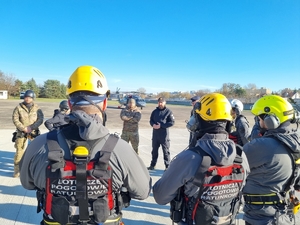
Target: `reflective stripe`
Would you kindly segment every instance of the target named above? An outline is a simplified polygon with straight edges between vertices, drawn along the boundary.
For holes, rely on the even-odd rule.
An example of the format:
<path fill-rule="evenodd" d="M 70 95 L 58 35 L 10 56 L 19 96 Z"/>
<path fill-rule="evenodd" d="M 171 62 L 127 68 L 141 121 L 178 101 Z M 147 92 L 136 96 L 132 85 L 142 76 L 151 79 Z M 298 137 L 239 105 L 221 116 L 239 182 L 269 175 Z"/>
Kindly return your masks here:
<path fill-rule="evenodd" d="M 115 219 L 110 219 L 105 221 L 104 224 L 109 223 L 117 222 L 120 221 L 121 217 L 119 217 Z M 44 223 L 50 225 L 60 225 L 60 223 L 56 222 L 52 222 L 45 220 L 44 219 Z M 121 221 L 120 224 L 124 225 L 123 221 L 122 223 Z"/>
<path fill-rule="evenodd" d="M 52 222 L 45 220 L 44 221 L 45 224 L 54 225 L 60 225 L 60 223 L 56 222 Z"/>
<path fill-rule="evenodd" d="M 267 205 L 271 205 L 281 203 L 283 203 L 283 201 L 278 201 L 280 202 L 275 201 L 273 202 L 250 202 L 251 204 L 258 205 L 263 205 L 263 204 Z"/>
<path fill-rule="evenodd" d="M 277 193 L 271 193 L 269 194 L 244 194 L 245 203 L 248 204 L 261 205 L 265 204 L 266 205 L 270 205 L 279 204 L 277 203 L 283 204 L 284 202 L 285 201 L 281 200 Z M 256 201 L 258 200 L 263 200 L 261 201 Z M 261 199 L 258 198 L 262 197 L 261 198 Z M 267 201 L 262 201 L 265 200 Z M 266 199 L 263 199 L 264 198 Z"/>
<path fill-rule="evenodd" d="M 245 194 L 245 196 L 251 196 L 249 197 L 254 196 L 258 196 L 262 197 L 267 196 L 265 197 L 272 196 L 277 196 L 277 194 L 276 193 L 273 193 L 269 194 Z"/>
<path fill-rule="evenodd" d="M 119 221 L 121 218 L 122 217 L 119 217 L 115 219 L 110 219 L 106 220 L 104 224 L 106 223 L 110 223 Z"/>

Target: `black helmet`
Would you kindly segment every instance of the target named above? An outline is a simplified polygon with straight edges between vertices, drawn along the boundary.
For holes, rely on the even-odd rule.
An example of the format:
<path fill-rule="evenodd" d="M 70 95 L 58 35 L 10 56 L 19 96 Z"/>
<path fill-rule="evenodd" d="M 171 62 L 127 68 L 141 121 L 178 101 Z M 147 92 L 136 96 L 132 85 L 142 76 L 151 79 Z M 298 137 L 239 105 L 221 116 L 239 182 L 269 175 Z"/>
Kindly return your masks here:
<path fill-rule="evenodd" d="M 29 97 L 31 97 L 33 100 L 35 98 L 35 94 L 34 91 L 30 90 L 27 90 L 24 95 L 24 98 Z"/>
<path fill-rule="evenodd" d="M 66 100 L 64 100 L 60 102 L 59 107 L 61 111 L 65 110 L 69 110 L 69 108 L 68 101 Z"/>

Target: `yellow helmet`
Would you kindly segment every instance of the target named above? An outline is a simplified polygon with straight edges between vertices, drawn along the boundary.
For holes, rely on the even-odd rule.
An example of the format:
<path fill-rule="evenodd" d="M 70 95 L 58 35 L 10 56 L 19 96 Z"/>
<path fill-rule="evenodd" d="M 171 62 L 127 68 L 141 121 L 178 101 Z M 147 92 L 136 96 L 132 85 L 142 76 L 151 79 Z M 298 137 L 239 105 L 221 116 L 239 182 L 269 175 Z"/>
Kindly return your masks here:
<path fill-rule="evenodd" d="M 288 120 L 289 120 L 293 119 L 294 115 L 294 110 L 291 104 L 285 99 L 277 95 L 266 95 L 256 101 L 251 110 L 252 113 L 257 116 L 263 114 L 274 115 L 279 119 L 280 123 L 280 124 Z"/>
<path fill-rule="evenodd" d="M 231 105 L 227 98 L 223 95 L 219 93 L 211 93 L 209 94 L 203 95 L 199 101 L 200 103 L 200 108 L 195 110 L 196 113 L 200 115 L 200 116 L 203 120 L 208 121 L 226 120 L 231 121 L 232 117 L 230 113 L 231 109 Z"/>
<path fill-rule="evenodd" d="M 108 95 L 109 92 L 107 82 L 105 77 L 100 70 L 95 67 L 87 65 L 83 66 L 81 66 L 76 69 L 70 77 L 68 83 L 67 87 L 66 94 L 69 95 L 75 92 L 82 91 L 87 91 L 92 92 L 99 95 L 104 95 L 104 94 Z"/>

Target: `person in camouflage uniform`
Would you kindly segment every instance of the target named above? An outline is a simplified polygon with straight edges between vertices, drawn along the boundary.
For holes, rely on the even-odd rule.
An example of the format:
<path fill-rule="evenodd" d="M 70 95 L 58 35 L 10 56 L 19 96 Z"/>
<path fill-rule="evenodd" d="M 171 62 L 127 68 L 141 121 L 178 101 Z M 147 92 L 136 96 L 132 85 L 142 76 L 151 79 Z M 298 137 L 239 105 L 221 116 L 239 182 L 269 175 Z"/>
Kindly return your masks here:
<path fill-rule="evenodd" d="M 15 143 L 16 153 L 14 157 L 14 173 L 13 177 L 19 177 L 19 163 L 24 153 L 26 146 L 26 142 L 27 138 L 32 139 L 39 135 L 39 126 L 43 123 L 44 117 L 42 110 L 38 106 L 38 105 L 33 102 L 35 95 L 32 90 L 27 90 L 24 95 L 24 101 L 21 103 L 14 109 L 12 117 L 13 122 L 17 129 L 15 135 L 15 139 L 14 137 Z"/>
<path fill-rule="evenodd" d="M 126 108 L 122 110 L 120 116 L 123 121 L 123 126 L 121 138 L 126 141 L 128 142 L 130 141 L 133 148 L 136 152 L 138 154 L 139 137 L 138 128 L 138 124 L 141 118 L 141 113 L 139 109 L 137 108 L 135 99 L 131 98 L 128 101 L 127 106 Z"/>

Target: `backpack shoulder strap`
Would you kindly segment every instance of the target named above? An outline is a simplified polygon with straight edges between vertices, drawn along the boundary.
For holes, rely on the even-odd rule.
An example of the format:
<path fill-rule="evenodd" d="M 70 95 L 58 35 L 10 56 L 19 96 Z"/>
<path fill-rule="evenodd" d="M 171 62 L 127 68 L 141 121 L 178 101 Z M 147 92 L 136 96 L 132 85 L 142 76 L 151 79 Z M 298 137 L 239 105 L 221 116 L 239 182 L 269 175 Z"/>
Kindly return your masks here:
<path fill-rule="evenodd" d="M 243 147 L 241 145 L 235 144 L 236 148 L 235 147 L 236 151 L 236 156 L 234 160 L 234 163 L 241 164 L 242 164 L 243 160 L 242 157 L 243 151 Z"/>
<path fill-rule="evenodd" d="M 202 185 L 205 177 L 205 174 L 208 170 L 212 163 L 212 158 L 204 151 L 199 147 L 201 146 L 197 146 L 195 147 L 188 150 L 190 150 L 197 153 L 202 156 L 202 161 L 194 177 L 194 181 L 193 182 L 196 186 L 200 187 L 204 186 Z M 236 156 L 233 163 L 242 164 L 243 161 L 242 156 L 243 149 L 242 146 L 236 144 Z"/>
<path fill-rule="evenodd" d="M 191 149 L 190 150 L 197 153 L 202 156 L 202 161 L 200 165 L 197 170 L 196 174 L 195 174 L 193 182 L 194 184 L 195 185 L 201 188 L 205 177 L 205 174 L 210 166 L 212 162 L 212 160 L 210 156 L 204 151 L 203 150 L 203 149 L 199 147 L 201 146 L 197 146 Z M 201 191 L 200 189 L 199 193 Z"/>
<path fill-rule="evenodd" d="M 95 170 L 93 171 L 93 175 L 97 177 L 103 177 L 107 172 L 108 167 L 109 165 L 109 161 L 112 153 L 119 139 L 119 137 L 118 136 L 114 134 L 110 134 L 104 145 L 100 151 L 99 152 L 99 156 L 98 161 L 95 166 Z"/>
<path fill-rule="evenodd" d="M 287 140 L 282 137 L 281 135 L 276 134 L 273 134 L 269 135 L 265 135 L 264 137 L 274 138 L 284 145 L 286 149 L 288 154 L 292 157 L 293 169 L 293 171 L 291 177 L 290 176 L 289 180 L 286 185 L 284 192 L 288 192 L 289 190 L 293 189 L 294 184 L 295 184 L 297 179 L 299 176 L 300 164 L 296 163 L 296 161 L 300 159 L 300 151 L 297 149 L 293 149 L 293 150 L 286 144 Z M 293 138 L 290 136 L 297 136 L 297 134 L 295 134 L 291 133 L 289 138 Z"/>
<path fill-rule="evenodd" d="M 47 138 L 48 154 L 48 158 L 51 163 L 52 161 L 51 168 L 53 170 L 57 170 L 55 169 L 63 168 L 65 165 L 64 156 L 64 152 L 61 148 L 58 143 L 57 132 L 57 130 L 53 130 L 53 131 L 47 133 Z"/>

